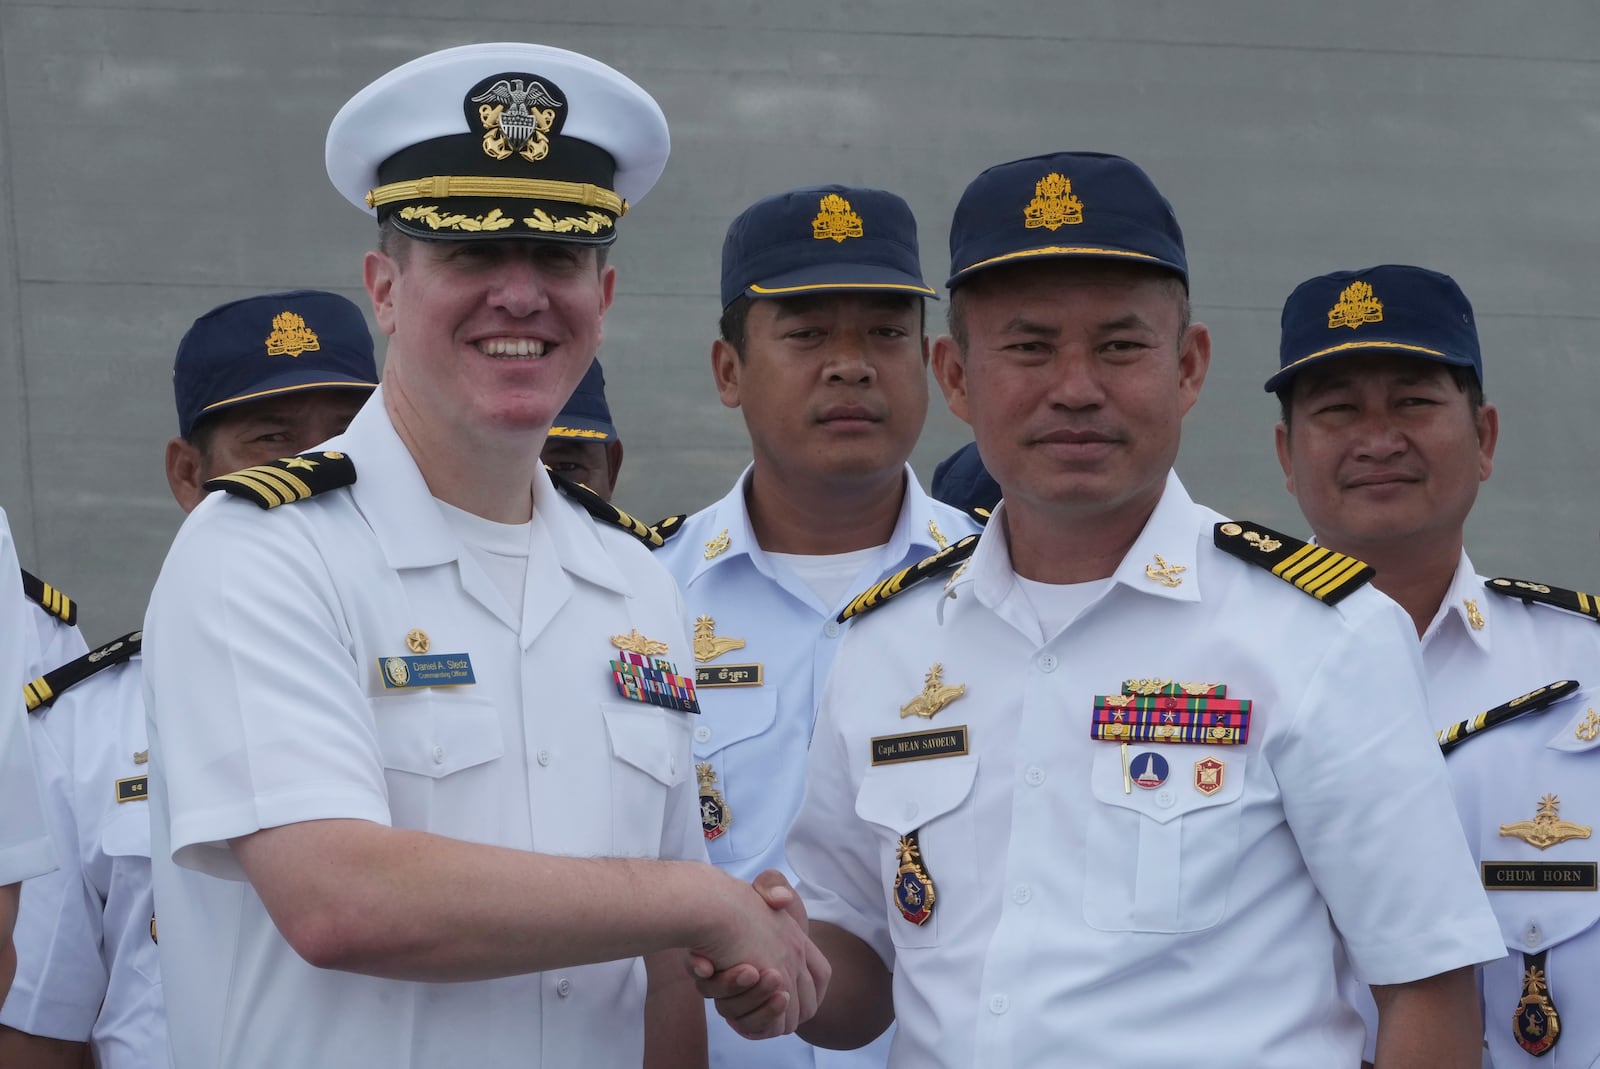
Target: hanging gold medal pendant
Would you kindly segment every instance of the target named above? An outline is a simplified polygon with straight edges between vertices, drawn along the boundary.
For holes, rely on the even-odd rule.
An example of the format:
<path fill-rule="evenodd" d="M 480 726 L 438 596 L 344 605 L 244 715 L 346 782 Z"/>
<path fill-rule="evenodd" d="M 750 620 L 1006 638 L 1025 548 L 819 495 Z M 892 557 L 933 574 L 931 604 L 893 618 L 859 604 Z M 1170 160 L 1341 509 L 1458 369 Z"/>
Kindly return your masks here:
<path fill-rule="evenodd" d="M 1514 1015 L 1513 1030 L 1517 1043 L 1532 1056 L 1542 1056 L 1555 1046 L 1560 1034 L 1560 1022 L 1557 1010 L 1550 996 L 1548 980 L 1545 970 L 1547 951 L 1542 951 L 1537 954 L 1523 954 L 1525 970 L 1522 995 Z"/>
<path fill-rule="evenodd" d="M 707 841 L 713 841 L 724 835 L 731 824 L 731 811 L 720 792 L 714 785 L 717 780 L 716 772 L 708 761 L 695 765 L 699 786 L 699 800 L 703 833 Z"/>
<path fill-rule="evenodd" d="M 893 890 L 896 904 L 905 919 L 915 925 L 923 925 L 931 916 L 936 901 L 935 885 L 921 863 L 917 832 L 913 832 L 900 837 L 897 848 L 899 864 Z"/>

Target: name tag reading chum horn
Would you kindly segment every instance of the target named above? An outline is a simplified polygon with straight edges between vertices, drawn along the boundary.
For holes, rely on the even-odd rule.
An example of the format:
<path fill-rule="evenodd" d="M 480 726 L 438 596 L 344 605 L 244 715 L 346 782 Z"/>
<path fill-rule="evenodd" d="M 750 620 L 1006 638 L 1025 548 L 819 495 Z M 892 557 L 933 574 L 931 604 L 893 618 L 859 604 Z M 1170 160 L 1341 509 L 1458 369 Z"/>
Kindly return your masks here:
<path fill-rule="evenodd" d="M 464 653 L 379 657 L 377 661 L 380 677 L 385 690 L 470 685 L 476 682 L 469 655 Z"/>

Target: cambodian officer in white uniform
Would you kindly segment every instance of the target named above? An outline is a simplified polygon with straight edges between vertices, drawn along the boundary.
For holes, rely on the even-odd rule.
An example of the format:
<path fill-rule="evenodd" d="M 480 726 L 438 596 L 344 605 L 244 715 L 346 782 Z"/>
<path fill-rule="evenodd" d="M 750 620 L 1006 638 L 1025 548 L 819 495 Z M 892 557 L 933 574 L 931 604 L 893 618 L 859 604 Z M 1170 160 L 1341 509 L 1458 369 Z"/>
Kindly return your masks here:
<path fill-rule="evenodd" d="M 817 699 L 847 626 L 833 619 L 854 592 L 978 529 L 968 514 L 927 497 L 907 462 L 925 421 L 928 399 L 923 302 L 933 292 L 921 279 L 915 220 L 902 198 L 881 190 L 832 185 L 794 190 L 762 199 L 734 219 L 723 246 L 721 338 L 712 345 L 712 368 L 721 401 L 744 414 L 754 459 L 724 498 L 669 530 L 668 544 L 656 554 L 679 581 L 693 625 L 701 715 L 693 734 L 704 833 L 712 862 L 744 880 L 772 868 L 789 874 L 783 841 L 800 803 Z M 713 1019 L 709 1034 L 712 1066 L 811 1067 L 815 1065 L 882 1066 L 888 1046 L 848 1054 L 816 1050 L 796 1037 L 756 1045 Z"/>
<path fill-rule="evenodd" d="M 16 965 L 12 934 L 19 903 L 21 881 L 55 869 L 57 854 L 44 818 L 27 732 L 26 715 L 20 699 L 0 707 L 0 849 L 0 1002 L 6 997 Z M 0 613 L 5 615 L 7 640 L 0 643 L 0 692 L 18 695 L 27 678 L 29 637 L 34 627 L 23 593 L 21 573 L 6 514 L 0 509 Z"/>
<path fill-rule="evenodd" d="M 1337 961 L 1347 959 L 1366 982 L 1384 985 L 1381 1050 L 1392 1065 L 1457 1067 L 1476 1054 L 1479 1034 L 1470 965 L 1503 952 L 1454 816 L 1443 761 L 1421 717 L 1420 667 L 1401 611 L 1372 589 L 1361 563 L 1195 505 L 1172 472 L 1181 419 L 1197 398 L 1210 358 L 1206 328 L 1188 323 L 1183 242 L 1170 208 L 1141 170 L 1120 157 L 1062 152 L 990 168 L 967 188 L 952 223 L 952 334 L 935 343 L 934 368 L 954 412 L 968 421 L 1004 499 L 980 539 L 863 595 L 851 608 L 860 613 L 823 695 L 804 803 L 788 843 L 815 937 L 836 974 L 807 1038 L 849 1046 L 897 1020 L 891 1066 L 1180 1065 L 1304 1069 L 1354 1066 L 1362 1045 L 1361 1019 L 1340 993 Z M 736 1017 L 742 996 L 720 992 Z"/>
<path fill-rule="evenodd" d="M 687 947 L 740 975 L 776 976 L 780 1032 L 812 1012 L 827 972 L 789 912 L 771 909 L 755 890 L 705 864 L 689 750 L 694 706 L 681 598 L 643 543 L 650 531 L 578 488 L 557 489 L 537 459 L 548 429 L 594 357 L 616 277 L 600 256 L 625 202 L 636 206 L 665 164 L 668 131 L 654 100 L 616 71 L 578 54 L 531 44 L 450 48 L 403 65 L 361 91 L 335 116 L 326 145 L 329 174 L 348 200 L 377 210 L 381 247 L 365 257 L 365 282 L 389 344 L 381 387 L 343 434 L 317 450 L 223 477 L 181 530 L 154 591 L 145 629 L 154 863 L 162 967 L 176 1067 L 698 1064 L 704 1060 L 704 1017 L 684 966 Z"/>
<path fill-rule="evenodd" d="M 1289 486 L 1321 544 L 1365 559 L 1378 570 L 1374 583 L 1408 611 L 1421 644 L 1431 722 L 1440 731 L 1557 681 L 1600 685 L 1600 636 L 1593 599 L 1538 582 L 1480 576 L 1464 550 L 1464 523 L 1493 464 L 1500 414 L 1484 399 L 1482 358 L 1471 305 L 1452 278 L 1417 266 L 1381 265 L 1316 277 L 1297 287 L 1285 303 L 1279 370 L 1266 384 L 1282 401 L 1276 446 Z M 1549 713 L 1510 721 L 1453 749 L 1447 759 L 1465 828 L 1509 952 L 1483 968 L 1485 1038 L 1495 1066 L 1592 1066 L 1600 1062 L 1600 1024 L 1588 1010 L 1600 996 L 1600 895 L 1594 876 L 1600 845 L 1588 832 L 1600 819 L 1595 747 L 1600 729 L 1587 715 L 1593 699 L 1571 695 Z"/>
<path fill-rule="evenodd" d="M 17 926 L 18 977 L 0 1015 L 0 1065 L 79 1067 L 89 1046 L 98 1069 L 130 1069 L 166 1063 L 167 1039 L 151 881 L 146 729 L 139 637 L 131 633 L 47 673 L 26 688 L 35 753 L 54 833 L 64 849 L 61 869 L 27 882 Z M 198 318 L 178 346 L 172 374 L 179 432 L 166 446 L 165 465 L 172 494 L 187 513 L 205 498 L 204 481 L 314 445 L 341 432 L 377 383 L 372 339 L 360 309 L 340 295 L 319 291 L 293 291 L 230 301 Z"/>

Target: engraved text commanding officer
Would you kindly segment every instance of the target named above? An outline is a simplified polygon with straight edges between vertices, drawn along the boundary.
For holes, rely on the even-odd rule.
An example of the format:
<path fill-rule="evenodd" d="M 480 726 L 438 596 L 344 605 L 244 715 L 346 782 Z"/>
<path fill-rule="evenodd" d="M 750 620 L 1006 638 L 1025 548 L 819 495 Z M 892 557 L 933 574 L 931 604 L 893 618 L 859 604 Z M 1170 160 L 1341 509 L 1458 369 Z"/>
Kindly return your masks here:
<path fill-rule="evenodd" d="M 165 564 L 147 616 L 153 855 L 170 1028 L 178 1068 L 299 1065 L 379 1067 L 690 1064 L 703 1061 L 704 1017 L 678 947 L 777 981 L 778 1032 L 812 1010 L 825 969 L 788 913 L 770 909 L 753 888 L 705 864 L 688 742 L 695 713 L 689 643 L 676 586 L 643 545 L 653 534 L 585 489 L 551 480 L 537 458 L 550 426 L 595 357 L 615 278 L 603 255 L 626 205 L 648 192 L 668 154 L 666 123 L 651 97 L 616 71 L 585 56 L 537 45 L 497 44 L 454 48 L 404 64 L 361 91 L 334 118 L 326 144 L 329 175 L 347 199 L 376 208 L 381 244 L 365 258 L 365 282 L 389 346 L 381 385 L 344 433 L 318 450 L 229 475 L 185 523 Z"/>

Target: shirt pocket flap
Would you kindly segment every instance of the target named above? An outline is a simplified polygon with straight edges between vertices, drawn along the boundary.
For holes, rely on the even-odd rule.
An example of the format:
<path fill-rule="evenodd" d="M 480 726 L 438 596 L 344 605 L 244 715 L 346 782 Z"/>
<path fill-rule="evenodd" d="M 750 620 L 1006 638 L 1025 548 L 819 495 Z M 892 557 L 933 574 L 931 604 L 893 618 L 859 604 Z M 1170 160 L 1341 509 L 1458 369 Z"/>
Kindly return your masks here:
<path fill-rule="evenodd" d="M 1246 754 L 1227 747 L 1217 748 L 1181 745 L 1129 747 L 1126 771 L 1120 745 L 1103 745 L 1096 754 L 1091 774 L 1092 792 L 1099 802 L 1136 812 L 1163 825 L 1187 813 L 1232 803 L 1242 797 Z"/>
<path fill-rule="evenodd" d="M 694 750 L 697 756 L 708 757 L 717 751 L 760 735 L 769 730 L 776 720 L 777 694 L 775 689 L 763 687 L 725 693 L 710 691 L 698 692 L 702 710 L 694 729 Z"/>
<path fill-rule="evenodd" d="M 120 807 L 105 824 L 101 834 L 101 848 L 108 857 L 122 857 L 149 858 L 151 850 L 150 841 L 150 819 L 148 806 L 141 806 L 136 808 Z"/>
<path fill-rule="evenodd" d="M 370 698 L 384 767 L 437 779 L 502 757 L 505 751 L 499 715 L 490 700 L 462 695 L 429 693 Z"/>
<path fill-rule="evenodd" d="M 1489 894 L 1489 899 L 1499 921 L 1506 946 L 1513 951 L 1535 953 L 1566 942 L 1593 928 L 1600 919 L 1600 894 L 1593 892 L 1541 891 L 1496 891 Z"/>
<path fill-rule="evenodd" d="M 863 820 L 887 828 L 900 835 L 907 834 L 954 810 L 964 802 L 972 790 L 978 765 L 977 754 L 964 755 L 869 768 L 864 776 L 856 800 L 855 811 Z"/>
<path fill-rule="evenodd" d="M 601 710 L 605 720 L 613 756 L 667 786 L 675 786 L 688 778 L 689 764 L 687 715 L 640 703 L 602 703 Z"/>

